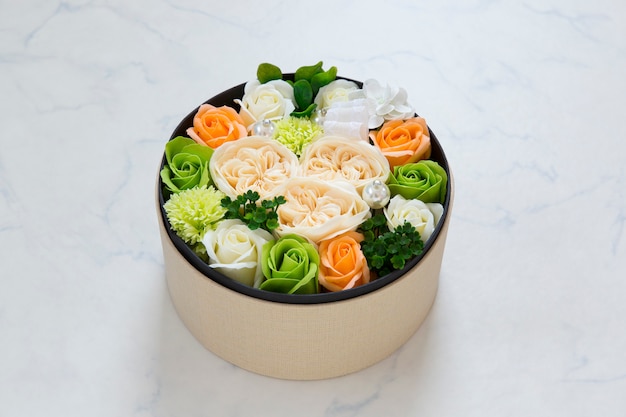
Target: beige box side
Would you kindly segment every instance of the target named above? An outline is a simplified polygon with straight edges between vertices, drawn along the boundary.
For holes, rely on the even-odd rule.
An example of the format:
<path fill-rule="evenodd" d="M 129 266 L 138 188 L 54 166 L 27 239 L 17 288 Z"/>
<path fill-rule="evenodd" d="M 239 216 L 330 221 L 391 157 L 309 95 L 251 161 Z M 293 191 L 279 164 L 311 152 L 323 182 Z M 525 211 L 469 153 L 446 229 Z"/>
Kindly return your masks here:
<path fill-rule="evenodd" d="M 166 277 L 171 299 L 180 318 L 197 340 L 209 350 L 223 359 L 249 371 L 277 378 L 303 380 L 331 378 L 354 372 L 372 365 L 389 356 L 410 338 L 424 321 L 436 297 L 440 271 L 451 214 L 453 196 L 451 192 L 448 214 L 432 247 L 416 266 L 399 279 L 373 292 L 347 300 L 320 304 L 289 304 L 266 301 L 242 294 L 222 286 L 196 270 L 178 251 L 169 238 L 160 214 L 158 216 L 165 263 Z M 452 177 L 448 183 L 452 191 Z"/>

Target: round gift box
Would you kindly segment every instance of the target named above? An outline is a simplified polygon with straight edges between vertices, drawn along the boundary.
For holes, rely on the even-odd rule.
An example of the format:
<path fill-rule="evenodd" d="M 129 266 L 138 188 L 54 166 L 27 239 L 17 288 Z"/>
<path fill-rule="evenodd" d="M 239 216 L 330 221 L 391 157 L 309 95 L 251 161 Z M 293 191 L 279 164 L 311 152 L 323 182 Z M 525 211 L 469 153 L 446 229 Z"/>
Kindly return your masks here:
<path fill-rule="evenodd" d="M 213 270 L 197 256 L 170 228 L 164 209 L 163 184 L 158 176 L 156 187 L 156 202 L 168 289 L 175 308 L 182 321 L 198 341 L 214 354 L 244 369 L 260 374 L 283 379 L 306 380 L 331 378 L 361 370 L 386 358 L 401 346 L 415 333 L 426 317 L 435 299 L 453 201 L 453 181 L 446 157 L 434 133 L 430 131 L 432 151 L 431 158 L 439 163 L 448 173 L 448 185 L 443 214 L 422 254 L 408 262 L 405 268 L 355 288 L 338 292 L 309 295 L 291 295 L 268 292 L 243 285 Z M 244 83 L 205 101 L 215 106 L 229 105 L 238 110 L 233 100 L 243 96 Z M 192 126 L 196 109 L 183 119 L 170 138 L 186 135 L 186 129 Z M 166 163 L 164 156 L 160 168 Z"/>

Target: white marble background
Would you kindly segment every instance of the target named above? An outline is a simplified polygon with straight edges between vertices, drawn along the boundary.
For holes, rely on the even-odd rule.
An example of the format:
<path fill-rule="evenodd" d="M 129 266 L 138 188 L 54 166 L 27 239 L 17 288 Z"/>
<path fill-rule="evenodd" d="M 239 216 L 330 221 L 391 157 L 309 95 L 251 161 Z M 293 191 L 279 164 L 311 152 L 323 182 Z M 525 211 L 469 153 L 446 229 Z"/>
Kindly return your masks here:
<path fill-rule="evenodd" d="M 0 417 L 9 416 L 479 416 L 622 416 L 626 415 L 626 5 L 622 0 L 438 1 L 210 1 L 0 0 Z M 290 71 L 321 59 L 353 79 L 375 78 L 405 87 L 419 113 L 425 117 L 444 145 L 456 178 L 457 193 L 438 297 L 429 318 L 415 336 L 391 358 L 356 374 L 325 381 L 289 382 L 255 375 L 226 363 L 201 347 L 177 318 L 167 293 L 153 197 L 154 183 L 163 147 L 179 120 L 198 104 L 223 89 L 254 77 L 257 63 L 268 60 Z"/>

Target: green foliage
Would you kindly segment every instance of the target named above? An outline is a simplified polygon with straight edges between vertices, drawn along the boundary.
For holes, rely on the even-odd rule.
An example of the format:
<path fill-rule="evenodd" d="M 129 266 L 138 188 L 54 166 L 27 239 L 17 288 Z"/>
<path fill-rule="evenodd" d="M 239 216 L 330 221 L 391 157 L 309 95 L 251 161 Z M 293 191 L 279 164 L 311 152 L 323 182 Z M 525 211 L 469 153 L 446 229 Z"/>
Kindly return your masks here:
<path fill-rule="evenodd" d="M 239 219 L 248 225 L 251 230 L 262 228 L 270 232 L 278 227 L 278 219 L 277 210 L 278 206 L 287 202 L 283 196 L 274 197 L 272 200 L 265 200 L 259 201 L 261 196 L 256 192 L 250 190 L 240 195 L 234 200 L 227 196 L 221 200 L 222 207 L 226 209 L 226 213 L 224 217 L 227 219 Z"/>
<path fill-rule="evenodd" d="M 293 117 L 306 118 L 310 117 L 317 106 L 313 101 L 320 88 L 328 84 L 336 79 L 337 68 L 333 66 L 325 72 L 323 69 L 323 61 L 317 63 L 309 66 L 303 66 L 297 69 L 294 74 L 294 82 L 288 81 L 294 88 L 294 95 L 296 108 L 291 114 Z M 283 74 L 279 67 L 268 63 L 261 63 L 257 70 L 257 78 L 262 84 L 272 80 L 283 79 Z"/>
<path fill-rule="evenodd" d="M 409 260 L 423 252 L 423 243 L 419 233 L 410 223 L 406 222 L 402 225 L 397 227 L 392 232 L 388 229 L 385 216 L 381 214 L 376 215 L 362 223 L 359 229 L 365 238 L 361 243 L 361 249 L 368 263 L 369 268 L 374 271 L 380 276 L 386 275 L 395 270 L 402 269 Z"/>
<path fill-rule="evenodd" d="M 257 73 L 257 78 L 261 84 L 274 80 L 282 79 L 282 72 L 279 67 L 269 63 L 263 63 L 258 66 Z"/>

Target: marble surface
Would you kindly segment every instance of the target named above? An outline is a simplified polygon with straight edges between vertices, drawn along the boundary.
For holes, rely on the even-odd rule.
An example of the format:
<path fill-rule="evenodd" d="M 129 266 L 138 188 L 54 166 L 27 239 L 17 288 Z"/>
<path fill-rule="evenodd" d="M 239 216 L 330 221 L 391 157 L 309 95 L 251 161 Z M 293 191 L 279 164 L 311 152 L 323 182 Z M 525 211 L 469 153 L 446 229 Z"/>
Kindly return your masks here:
<path fill-rule="evenodd" d="M 626 134 L 626 5 L 616 0 L 590 2 L 561 0 L 429 2 L 403 0 L 331 2 L 146 0 L 4 1 L 0 3 L 0 416 L 380 416 L 623 416 L 626 412 Z M 167 292 L 153 196 L 155 178 L 164 144 L 181 118 L 214 93 L 254 77 L 257 63 L 268 60 L 289 71 L 321 59 L 339 68 L 339 74 L 358 79 L 375 78 L 406 87 L 412 104 L 436 132 L 445 149 L 456 178 L 456 198 L 437 300 L 423 327 L 399 351 L 373 367 L 345 377 L 313 382 L 282 381 L 252 374 L 222 361 L 197 343 L 177 317 Z"/>

